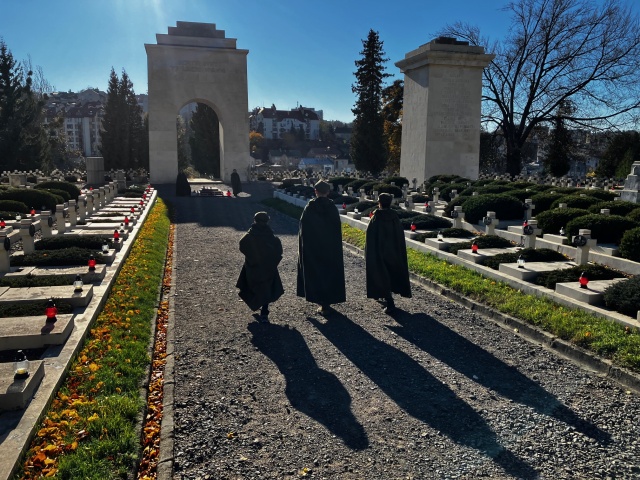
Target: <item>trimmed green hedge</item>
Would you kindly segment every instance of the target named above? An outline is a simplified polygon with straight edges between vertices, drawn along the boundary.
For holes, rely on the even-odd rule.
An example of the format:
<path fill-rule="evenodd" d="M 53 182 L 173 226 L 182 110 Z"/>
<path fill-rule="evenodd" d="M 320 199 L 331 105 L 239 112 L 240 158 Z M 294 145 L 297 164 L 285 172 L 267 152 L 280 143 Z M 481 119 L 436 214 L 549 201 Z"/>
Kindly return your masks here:
<path fill-rule="evenodd" d="M 563 195 L 558 193 L 553 194 L 546 192 L 536 194 L 531 197 L 533 205 L 535 205 L 534 214 L 536 215 L 540 213 L 548 210 L 551 208 L 551 204 L 558 199 L 563 197 Z"/>
<path fill-rule="evenodd" d="M 605 305 L 610 308 L 623 314 L 636 318 L 637 313 L 640 309 L 640 276 L 634 276 L 632 278 L 618 282 L 608 288 L 603 292 Z"/>
<path fill-rule="evenodd" d="M 524 212 L 522 202 L 515 198 L 506 194 L 488 194 L 468 197 L 462 203 L 462 210 L 465 215 L 465 220 L 471 223 L 477 224 L 490 211 L 496 212 L 496 217 L 501 220 L 511 220 L 524 218 Z"/>
<path fill-rule="evenodd" d="M 539 214 L 535 215 L 538 227 L 542 230 L 543 234 L 559 234 L 560 228 L 565 228 L 566 232 L 566 225 L 572 220 L 581 216 L 588 215 L 589 211 L 577 208 L 555 208 L 557 209 L 548 210 Z"/>
<path fill-rule="evenodd" d="M 14 200 L 0 200 L 0 211 L 7 212 L 15 212 L 27 214 L 30 212 L 30 208 L 22 202 Z"/>
<path fill-rule="evenodd" d="M 418 234 L 415 239 L 416 241 L 423 242 L 427 238 L 437 238 L 438 233 L 441 232 L 444 237 L 455 238 L 472 238 L 476 236 L 473 232 L 460 228 L 444 228 L 440 230 L 432 232 L 426 232 Z"/>
<path fill-rule="evenodd" d="M 601 209 L 609 209 L 611 215 L 616 215 L 625 216 L 635 210 L 640 209 L 640 205 L 632 202 L 624 201 L 608 201 L 604 202 L 600 202 L 588 208 L 589 213 L 599 214 Z"/>
<path fill-rule="evenodd" d="M 558 252 L 554 250 L 544 248 L 540 249 L 527 248 L 519 250 L 518 252 L 506 252 L 484 259 L 482 263 L 483 265 L 498 271 L 500 263 L 515 263 L 521 255 L 525 262 L 538 262 L 561 261 L 567 260 L 564 256 Z"/>
<path fill-rule="evenodd" d="M 557 199 L 552 203 L 550 208 L 553 209 L 558 208 L 561 203 L 565 203 L 568 208 L 575 208 L 586 209 L 601 202 L 602 201 L 594 197 L 586 196 L 570 195 L 566 195 L 568 196 L 563 196 Z"/>
<path fill-rule="evenodd" d="M 616 278 L 623 278 L 622 274 L 604 266 L 600 265 L 586 264 L 563 269 L 545 272 L 541 272 L 535 279 L 535 283 L 550 289 L 555 290 L 557 283 L 577 282 L 583 271 L 589 280 L 608 280 Z"/>
<path fill-rule="evenodd" d="M 472 241 L 456 243 L 449 246 L 449 252 L 456 254 L 459 250 L 470 249 L 474 240 L 480 249 L 480 250 L 486 248 L 506 248 L 513 247 L 513 244 L 508 240 L 498 236 L 492 235 L 483 235 L 477 237 Z"/>
<path fill-rule="evenodd" d="M 591 230 L 591 238 L 595 238 L 600 243 L 608 243 L 619 244 L 625 232 L 639 226 L 637 222 L 633 221 L 621 216 L 613 215 L 589 214 L 574 219 L 569 222 L 565 228 L 568 238 L 578 234 L 580 229 L 587 229 Z"/>
<path fill-rule="evenodd" d="M 95 258 L 97 263 L 105 263 L 103 256 L 93 249 L 71 247 L 66 249 L 56 250 L 38 250 L 32 253 L 21 255 L 11 255 L 11 266 L 60 266 L 87 265 L 89 258 L 92 254 Z"/>
<path fill-rule="evenodd" d="M 640 262 L 640 226 L 626 231 L 623 235 L 619 245 L 619 250 L 621 257 L 637 262 Z"/>
<path fill-rule="evenodd" d="M 409 230 L 412 223 L 415 224 L 417 229 L 422 230 L 429 230 L 450 228 L 452 224 L 450 221 L 442 217 L 429 214 L 419 214 L 421 215 L 401 219 L 401 223 L 405 230 Z"/>
<path fill-rule="evenodd" d="M 57 181 L 47 181 L 36 185 L 34 188 L 37 189 L 52 190 L 62 190 L 68 193 L 70 199 L 77 199 L 81 192 L 80 190 L 74 183 Z"/>
<path fill-rule="evenodd" d="M 33 207 L 37 209 L 44 207 L 45 210 L 55 211 L 56 205 L 64 202 L 62 198 L 45 190 L 32 188 L 27 189 L 19 188 L 12 188 L 5 190 L 0 190 L 0 200 L 14 200 L 23 203 L 29 207 Z"/>
<path fill-rule="evenodd" d="M 34 243 L 35 250 L 62 250 L 67 248 L 74 247 L 99 251 L 101 250 L 103 244 L 108 244 L 112 248 L 113 238 L 105 238 L 95 235 L 88 235 L 86 236 L 60 236 L 44 238 Z"/>

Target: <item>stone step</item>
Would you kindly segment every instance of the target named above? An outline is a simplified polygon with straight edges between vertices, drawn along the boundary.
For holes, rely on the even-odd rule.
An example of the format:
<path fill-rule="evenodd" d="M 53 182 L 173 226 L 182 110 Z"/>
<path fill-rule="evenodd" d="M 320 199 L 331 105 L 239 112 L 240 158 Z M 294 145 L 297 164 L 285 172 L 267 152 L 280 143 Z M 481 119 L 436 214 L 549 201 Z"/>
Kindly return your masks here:
<path fill-rule="evenodd" d="M 573 282 L 556 283 L 556 293 L 560 294 L 590 305 L 598 305 L 603 303 L 603 293 L 605 289 L 618 282 L 626 279 L 622 278 L 617 278 L 619 279 L 607 280 L 595 280 L 588 283 L 587 288 L 581 288 L 581 287 L 577 279 Z"/>
<path fill-rule="evenodd" d="M 106 264 L 97 264 L 95 271 L 89 271 L 88 266 L 75 266 L 67 267 L 59 266 L 46 267 L 48 266 L 37 267 L 33 266 L 15 267 L 8 273 L 0 274 L 0 278 L 9 278 L 24 277 L 28 275 L 39 277 L 54 277 L 65 276 L 69 281 L 70 286 L 78 274 L 81 275 L 82 281 L 86 284 L 100 282 L 106 275 Z M 102 254 L 104 259 L 108 259 L 112 254 L 115 255 L 115 250 L 111 249 L 109 254 Z"/>
<path fill-rule="evenodd" d="M 471 249 L 458 250 L 457 255 L 465 260 L 469 261 L 473 263 L 482 263 L 483 260 L 489 257 L 504 253 L 510 253 L 517 252 L 518 248 L 512 247 L 510 248 L 482 248 L 478 249 L 477 253 L 473 253 Z"/>
<path fill-rule="evenodd" d="M 441 242 L 436 238 L 425 238 L 424 243 L 430 247 L 440 250 L 448 250 L 449 246 L 453 244 L 458 243 L 468 242 L 472 241 L 472 238 L 463 238 L 445 237 Z"/>
<path fill-rule="evenodd" d="M 515 263 L 501 263 L 499 266 L 499 272 L 517 278 L 521 280 L 530 282 L 534 280 L 540 273 L 545 272 L 569 268 L 576 266 L 576 264 L 571 262 L 559 262 L 526 262 L 525 266 L 521 268 Z"/>
<path fill-rule="evenodd" d="M 59 286 L 39 287 L 17 288 L 0 287 L 0 305 L 17 304 L 28 304 L 36 302 L 44 302 L 53 297 L 56 301 L 67 303 L 75 307 L 86 307 L 93 296 L 93 285 L 84 285 L 82 292 L 74 292 L 73 286 Z"/>
<path fill-rule="evenodd" d="M 552 243 L 555 243 L 560 245 L 564 245 L 568 244 L 568 242 L 567 237 L 563 235 L 549 234 L 544 234 L 542 238 Z"/>
<path fill-rule="evenodd" d="M 50 345 L 60 345 L 64 344 L 74 327 L 74 320 L 75 316 L 72 314 L 61 314 L 56 316 L 57 321 L 53 323 L 47 323 L 44 313 L 40 316 L 16 317 L 4 318 L 0 319 L 0 351 L 17 350 L 38 349 Z"/>
<path fill-rule="evenodd" d="M 14 380 L 14 367 L 13 362 L 0 363 L 0 411 L 24 409 L 33 397 L 44 376 L 44 361 L 39 360 L 30 361 L 29 370 L 30 375 L 25 379 Z"/>

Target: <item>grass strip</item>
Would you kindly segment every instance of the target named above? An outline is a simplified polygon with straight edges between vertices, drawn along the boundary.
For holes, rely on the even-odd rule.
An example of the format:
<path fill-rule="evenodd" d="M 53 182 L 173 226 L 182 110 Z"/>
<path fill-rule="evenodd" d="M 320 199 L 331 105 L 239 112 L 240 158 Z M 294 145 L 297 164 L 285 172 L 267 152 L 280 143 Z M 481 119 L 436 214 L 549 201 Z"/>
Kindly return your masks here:
<path fill-rule="evenodd" d="M 139 416 L 145 404 L 140 395 L 140 388 L 150 362 L 148 350 L 151 332 L 151 323 L 156 317 L 158 289 L 162 282 L 170 223 L 166 206 L 159 198 L 148 216 L 114 284 L 103 310 L 98 316 L 82 349 L 72 364 L 65 381 L 42 420 L 19 471 L 13 478 L 31 479 L 54 476 L 61 479 L 107 479 L 128 478 L 135 470 L 140 452 Z"/>
<path fill-rule="evenodd" d="M 596 316 L 578 308 L 571 308 L 560 305 L 547 298 L 527 294 L 504 283 L 490 279 L 475 271 L 459 265 L 451 264 L 433 255 L 408 248 L 407 253 L 410 270 L 415 273 L 498 311 L 522 320 L 611 361 L 615 364 L 640 373 L 640 332 L 604 318 Z M 366 232 L 342 223 L 343 241 L 364 249 Z M 268 205 L 287 214 L 291 211 L 301 213 L 302 209 L 279 199 L 269 199 Z M 299 214 L 291 216 L 299 218 Z"/>

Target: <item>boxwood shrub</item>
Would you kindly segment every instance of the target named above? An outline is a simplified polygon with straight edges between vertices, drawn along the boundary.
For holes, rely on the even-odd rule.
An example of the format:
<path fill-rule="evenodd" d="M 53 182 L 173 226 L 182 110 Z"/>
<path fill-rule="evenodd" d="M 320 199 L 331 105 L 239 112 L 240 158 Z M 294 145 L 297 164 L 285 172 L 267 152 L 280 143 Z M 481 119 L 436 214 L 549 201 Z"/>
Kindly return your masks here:
<path fill-rule="evenodd" d="M 396 198 L 402 198 L 402 190 L 400 187 L 382 183 L 379 183 L 371 188 L 379 193 L 387 193 L 392 194 Z"/>
<path fill-rule="evenodd" d="M 535 280 L 536 284 L 555 290 L 557 283 L 577 282 L 583 271 L 589 280 L 608 280 L 616 278 L 622 278 L 623 274 L 601 265 L 587 264 L 585 265 L 580 265 L 569 268 L 545 272 L 541 272 Z"/>
<path fill-rule="evenodd" d="M 450 221 L 443 217 L 437 216 L 430 214 L 422 214 L 408 218 L 402 218 L 401 223 L 405 230 L 409 230 L 412 223 L 415 224 L 417 229 L 424 230 L 429 230 L 450 228 L 452 224 Z"/>
<path fill-rule="evenodd" d="M 358 198 L 346 195 L 340 194 L 336 192 L 330 192 L 329 197 L 336 205 L 340 205 L 344 204 L 348 205 L 352 205 L 359 202 Z"/>
<path fill-rule="evenodd" d="M 396 186 L 402 187 L 404 184 L 409 185 L 409 181 L 406 177 L 396 176 L 393 176 L 386 178 L 383 183 L 390 184 L 393 182 Z"/>
<path fill-rule="evenodd" d="M 335 190 L 336 189 L 337 191 L 338 185 L 342 185 L 343 186 L 353 181 L 355 179 L 352 177 L 333 177 L 328 180 L 328 182 L 332 184 Z"/>
<path fill-rule="evenodd" d="M 587 229 L 591 230 L 591 237 L 597 239 L 598 243 L 608 243 L 619 244 L 625 231 L 638 227 L 638 223 L 621 216 L 613 215 L 589 214 L 574 219 L 569 222 L 565 228 L 568 238 L 578 234 L 580 229 Z"/>
<path fill-rule="evenodd" d="M 284 188 L 289 187 L 295 185 L 299 185 L 303 183 L 301 178 L 287 178 L 282 181 L 281 186 L 282 187 Z"/>
<path fill-rule="evenodd" d="M 586 196 L 570 195 L 566 195 L 568 196 L 563 196 L 555 200 L 551 205 L 551 209 L 558 208 L 561 203 L 565 203 L 568 208 L 575 208 L 586 209 L 601 202 L 602 201 L 594 197 Z"/>
<path fill-rule="evenodd" d="M 62 202 L 58 202 L 60 203 L 64 203 L 68 202 L 71 198 L 71 197 L 65 190 L 53 189 L 46 189 L 46 191 L 47 191 L 58 197 L 62 199 Z"/>
<path fill-rule="evenodd" d="M 640 225 L 640 208 L 630 212 L 626 217 L 627 218 L 630 220 L 632 220 L 638 222 Z"/>
<path fill-rule="evenodd" d="M 344 185 L 344 190 L 346 190 L 350 187 L 352 187 L 354 193 L 358 193 L 359 189 L 364 185 L 369 182 L 368 180 L 364 179 L 353 179 L 352 181 Z"/>
<path fill-rule="evenodd" d="M 35 252 L 23 255 L 11 255 L 11 266 L 59 266 L 82 265 L 86 265 L 90 256 L 93 255 L 98 263 L 105 263 L 104 257 L 93 249 L 89 249 L 74 247 L 58 250 L 36 250 Z"/>
<path fill-rule="evenodd" d="M 27 205 L 22 202 L 14 200 L 0 200 L 0 211 L 7 212 L 29 213 L 30 209 Z"/>
<path fill-rule="evenodd" d="M 542 213 L 535 215 L 538 227 L 542 230 L 543 234 L 559 234 L 560 228 L 566 227 L 567 223 L 575 218 L 590 214 L 587 210 L 576 208 L 557 208 L 542 212 Z"/>
<path fill-rule="evenodd" d="M 506 194 L 487 194 L 475 196 L 467 197 L 462 201 L 462 209 L 465 215 L 465 220 L 471 223 L 477 223 L 490 211 L 496 212 L 496 217 L 501 220 L 511 220 L 523 218 L 524 214 L 522 202 L 515 198 Z"/>
<path fill-rule="evenodd" d="M 66 191 L 71 199 L 77 199 L 81 192 L 80 190 L 74 183 L 58 181 L 47 181 L 36 185 L 34 188 L 38 189 L 51 190 L 61 190 Z"/>
<path fill-rule="evenodd" d="M 377 208 L 377 203 L 372 201 L 360 201 L 353 197 L 350 198 L 354 198 L 355 202 L 348 204 L 347 211 L 352 212 L 357 208 L 359 213 L 368 215 L 371 211 Z"/>
<path fill-rule="evenodd" d="M 44 209 L 54 211 L 57 204 L 64 203 L 64 199 L 45 190 L 33 188 L 26 189 L 22 188 L 11 188 L 9 189 L 0 191 L 0 200 L 15 200 L 23 203 L 29 207 L 33 206 L 38 209 L 45 207 Z"/>
<path fill-rule="evenodd" d="M 0 279 L 0 286 L 14 288 L 24 288 L 48 286 L 59 286 L 72 285 L 74 280 L 62 275 L 53 275 L 41 276 L 29 274 L 24 276 L 4 277 Z"/>
<path fill-rule="evenodd" d="M 43 301 L 39 302 L 34 302 L 26 304 L 18 304 L 0 305 L 0 318 L 31 316 L 41 316 L 45 309 L 47 301 Z M 72 314 L 74 307 L 69 303 L 56 300 L 55 302 L 59 314 Z"/>
<path fill-rule="evenodd" d="M 422 242 L 427 238 L 437 238 L 438 233 L 441 231 L 444 237 L 455 238 L 472 238 L 476 236 L 476 234 L 468 230 L 460 228 L 444 228 L 437 231 L 429 232 L 425 232 L 421 233 L 416 236 L 415 240 Z"/>
<path fill-rule="evenodd" d="M 483 259 L 482 264 L 497 271 L 501 263 L 515 263 L 520 256 L 526 261 L 531 262 L 539 262 L 562 261 L 567 259 L 560 253 L 554 250 L 544 248 L 540 249 L 530 248 L 525 248 L 515 252 L 507 252 Z"/>
<path fill-rule="evenodd" d="M 600 189 L 585 189 L 580 192 L 585 194 L 599 199 L 602 201 L 613 201 L 618 196 L 615 192 L 607 191 Z"/>
<path fill-rule="evenodd" d="M 35 250 L 60 250 L 73 247 L 95 250 L 100 251 L 103 244 L 107 243 L 112 248 L 113 239 L 94 235 L 89 235 L 85 236 L 60 236 L 43 238 L 34 243 Z"/>
<path fill-rule="evenodd" d="M 635 210 L 640 209 L 640 205 L 633 202 L 623 201 L 607 201 L 605 202 L 601 202 L 591 206 L 587 209 L 590 213 L 599 214 L 601 209 L 610 209 L 610 214 L 615 215 L 625 216 Z"/>
<path fill-rule="evenodd" d="M 458 250 L 470 249 L 473 241 L 475 241 L 480 249 L 489 248 L 506 248 L 514 246 L 509 240 L 495 235 L 482 235 L 477 237 L 472 241 L 456 243 L 449 246 L 449 252 L 452 253 L 457 254 Z"/>
<path fill-rule="evenodd" d="M 640 262 L 640 226 L 626 231 L 623 235 L 619 245 L 619 253 L 623 258 L 637 262 Z"/>
<path fill-rule="evenodd" d="M 605 305 L 609 308 L 626 315 L 636 318 L 637 313 L 640 309 L 640 276 L 636 275 L 628 279 L 616 283 L 607 288 L 603 293 Z"/>
<path fill-rule="evenodd" d="M 548 210 L 551 208 L 551 204 L 558 199 L 563 197 L 563 195 L 558 193 L 553 194 L 546 192 L 536 194 L 531 197 L 532 201 L 535 206 L 535 215 Z"/>

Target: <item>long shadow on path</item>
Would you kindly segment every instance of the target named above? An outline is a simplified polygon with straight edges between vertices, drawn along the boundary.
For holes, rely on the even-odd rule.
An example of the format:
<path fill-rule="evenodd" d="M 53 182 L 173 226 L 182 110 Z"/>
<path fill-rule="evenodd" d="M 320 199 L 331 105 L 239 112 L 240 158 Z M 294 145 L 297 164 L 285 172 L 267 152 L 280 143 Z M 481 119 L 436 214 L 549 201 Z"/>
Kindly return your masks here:
<path fill-rule="evenodd" d="M 285 394 L 293 407 L 322 424 L 335 435 L 342 439 L 347 446 L 355 450 L 362 450 L 370 445 L 364 428 L 356 419 L 350 409 L 351 397 L 337 377 L 331 373 L 319 368 L 300 332 L 287 326 L 268 324 L 249 323 L 248 329 L 253 335 L 251 341 L 260 351 L 274 362 L 286 380 Z"/>
<path fill-rule="evenodd" d="M 426 352 L 472 380 L 516 402 L 529 406 L 538 412 L 559 420 L 573 427 L 579 432 L 596 440 L 603 445 L 611 442 L 611 436 L 591 423 L 580 418 L 570 409 L 539 385 L 520 372 L 517 368 L 507 365 L 490 353 L 423 313 L 413 314 L 399 311 L 392 317 L 400 326 L 389 326 L 388 328 Z"/>
<path fill-rule="evenodd" d="M 445 435 L 455 442 L 478 450 L 492 459 L 510 475 L 525 479 L 539 478 L 537 472 L 528 464 L 504 448 L 498 441 L 496 435 L 481 416 L 451 390 L 405 353 L 377 339 L 339 312 L 334 312 L 324 324 L 312 317 L 308 317 L 309 321 L 353 363 L 402 409 L 412 416 Z"/>

